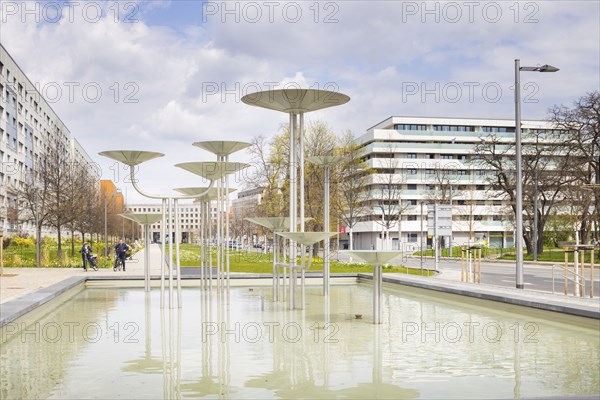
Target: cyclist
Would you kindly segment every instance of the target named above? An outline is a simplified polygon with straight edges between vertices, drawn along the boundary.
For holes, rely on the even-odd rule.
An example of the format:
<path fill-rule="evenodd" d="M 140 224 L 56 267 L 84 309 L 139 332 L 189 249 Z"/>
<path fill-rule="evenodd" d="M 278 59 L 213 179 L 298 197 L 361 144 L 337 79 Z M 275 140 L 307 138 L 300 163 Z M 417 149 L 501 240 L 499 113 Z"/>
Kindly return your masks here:
<path fill-rule="evenodd" d="M 122 238 L 119 243 L 115 246 L 115 260 L 114 271 L 118 270 L 117 269 L 118 263 L 120 262 L 123 268 L 123 271 L 125 271 L 125 261 L 129 247 L 124 241 Z"/>

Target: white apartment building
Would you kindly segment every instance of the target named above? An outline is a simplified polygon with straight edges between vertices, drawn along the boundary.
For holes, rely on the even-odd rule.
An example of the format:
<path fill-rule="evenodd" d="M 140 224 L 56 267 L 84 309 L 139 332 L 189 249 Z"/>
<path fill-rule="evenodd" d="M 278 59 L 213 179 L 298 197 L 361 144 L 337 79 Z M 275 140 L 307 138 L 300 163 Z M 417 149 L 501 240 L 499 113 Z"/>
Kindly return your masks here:
<path fill-rule="evenodd" d="M 391 117 L 372 127 L 357 140 L 367 165 L 376 172 L 367 179 L 369 194 L 367 198 L 368 206 L 353 229 L 353 249 L 368 249 L 399 248 L 399 237 L 402 248 L 410 252 L 431 245 L 431 238 L 427 237 L 427 203 L 452 204 L 452 245 L 461 245 L 471 241 L 488 241 L 490 247 L 508 247 L 513 245 L 513 218 L 507 202 L 499 192 L 493 192 L 485 176 L 495 173 L 471 162 L 478 157 L 473 151 L 476 146 L 492 134 L 514 144 L 515 120 L 402 117 Z M 390 187 L 394 190 L 392 202 L 397 202 L 402 215 L 400 223 L 395 219 L 389 229 L 389 237 L 381 223 L 384 212 L 376 205 L 389 194 Z M 522 121 L 523 143 L 527 142 L 528 133 L 552 128 L 547 121 Z M 341 235 L 341 240 L 347 244 L 348 234 Z M 450 238 L 444 238 L 444 245 L 448 246 Z"/>
<path fill-rule="evenodd" d="M 66 144 L 69 159 L 73 162 L 92 165 L 93 161 L 47 102 L 40 94 L 34 85 L 2 45 L 0 45 L 0 228 L 8 235 L 19 233 L 33 234 L 35 230 L 30 222 L 23 221 L 18 214 L 18 202 L 16 191 L 23 183 L 22 179 L 33 167 L 34 163 L 44 156 L 45 150 L 49 143 L 53 143 L 59 140 Z"/>

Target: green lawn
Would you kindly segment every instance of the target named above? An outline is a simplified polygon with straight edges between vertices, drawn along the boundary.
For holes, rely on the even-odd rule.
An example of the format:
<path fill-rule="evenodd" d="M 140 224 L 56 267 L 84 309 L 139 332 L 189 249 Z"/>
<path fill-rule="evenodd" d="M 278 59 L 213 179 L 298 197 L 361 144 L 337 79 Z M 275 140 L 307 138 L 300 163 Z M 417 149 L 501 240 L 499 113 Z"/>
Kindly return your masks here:
<path fill-rule="evenodd" d="M 230 254 L 230 272 L 260 273 L 272 273 L 272 255 L 251 251 L 240 251 L 232 250 Z M 4 252 L 4 267 L 35 267 L 35 247 L 25 247 L 9 246 Z M 47 261 L 43 265 L 49 267 L 63 267 L 82 268 L 82 263 L 79 248 L 75 247 L 75 256 L 70 258 L 70 246 L 63 246 L 63 262 L 59 263 L 56 256 L 57 252 L 57 245 L 47 245 Z M 200 266 L 200 249 L 199 245 L 183 244 L 180 247 L 180 261 L 182 267 Z M 343 262 L 332 260 L 330 264 L 330 272 L 335 273 L 345 273 L 372 272 L 372 265 Z M 387 272 L 406 273 L 416 275 L 421 275 L 421 269 L 408 268 L 401 266 L 384 266 L 382 271 Z M 309 271 L 323 271 L 323 263 L 321 259 L 314 259 Z M 101 268 L 112 268 L 112 259 L 99 256 L 99 264 Z M 432 275 L 432 271 L 424 270 L 423 274 L 427 276 Z M 216 253 L 213 249 L 213 263 L 216 263 Z M 101 249 L 93 248 L 94 253 Z"/>
<path fill-rule="evenodd" d="M 252 251 L 236 251 L 232 250 L 230 254 L 230 272 L 236 272 L 259 273 L 272 273 L 272 258 L 271 254 L 265 254 Z M 199 266 L 200 262 L 200 248 L 196 245 L 184 244 L 180 246 L 180 259 L 182 267 L 189 266 Z M 372 272 L 372 266 L 365 264 L 341 262 L 333 260 L 330 263 L 330 271 L 333 273 L 347 273 Z M 401 266 L 384 266 L 382 271 L 387 272 L 407 273 L 415 275 L 421 275 L 421 269 L 408 268 Z M 313 262 L 309 271 L 323 271 L 323 263 L 320 259 Z M 428 276 L 434 274 L 429 271 L 425 270 L 423 274 Z M 216 263 L 216 254 L 213 250 L 213 263 Z"/>
<path fill-rule="evenodd" d="M 68 243 L 62 245 L 63 256 L 61 261 L 57 259 L 58 246 L 55 244 L 44 245 L 42 249 L 42 267 L 82 268 L 82 261 L 80 252 L 81 244 L 76 244 L 73 258 L 71 255 L 71 245 Z M 23 267 L 28 268 L 33 267 L 37 267 L 36 260 L 36 251 L 35 246 L 19 246 L 11 245 L 3 251 L 4 267 Z M 112 268 L 113 262 L 110 255 L 106 258 L 102 256 L 104 249 L 103 244 L 99 244 L 92 247 L 93 253 L 98 255 L 98 263 L 101 268 Z"/>

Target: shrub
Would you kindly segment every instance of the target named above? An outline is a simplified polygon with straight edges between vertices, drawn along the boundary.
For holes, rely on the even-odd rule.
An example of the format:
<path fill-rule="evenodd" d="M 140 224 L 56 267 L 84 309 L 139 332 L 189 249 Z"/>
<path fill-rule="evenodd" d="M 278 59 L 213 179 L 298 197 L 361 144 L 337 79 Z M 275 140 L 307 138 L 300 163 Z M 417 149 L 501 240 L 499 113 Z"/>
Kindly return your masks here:
<path fill-rule="evenodd" d="M 16 254 L 12 254 L 12 259 L 10 263 L 12 267 L 21 267 L 23 266 L 23 262 L 20 255 Z"/>
<path fill-rule="evenodd" d="M 43 246 L 42 248 L 40 260 L 40 267 L 48 267 L 50 264 L 49 250 L 48 246 Z"/>
<path fill-rule="evenodd" d="M 25 238 L 17 236 L 12 240 L 13 245 L 20 247 L 31 247 L 35 246 L 35 240 L 32 238 Z"/>

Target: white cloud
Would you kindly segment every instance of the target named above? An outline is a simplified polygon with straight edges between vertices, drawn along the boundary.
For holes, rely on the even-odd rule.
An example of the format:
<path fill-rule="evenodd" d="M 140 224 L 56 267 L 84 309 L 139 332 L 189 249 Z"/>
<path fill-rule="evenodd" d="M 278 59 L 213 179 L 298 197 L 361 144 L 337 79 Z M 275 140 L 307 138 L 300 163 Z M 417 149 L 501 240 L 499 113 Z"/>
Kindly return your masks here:
<path fill-rule="evenodd" d="M 142 167 L 150 172 L 146 181 L 152 189 L 189 185 L 189 176 L 170 167 L 177 162 L 212 158 L 190 145 L 193 141 L 214 139 L 247 140 L 258 134 L 273 134 L 288 118 L 283 114 L 247 106 L 239 100 L 244 94 L 291 82 L 319 89 L 332 82 L 353 99 L 346 105 L 309 115 L 309 119 L 324 118 L 337 133 L 349 128 L 358 134 L 390 115 L 456 116 L 512 118 L 512 86 L 514 78 L 513 60 L 520 57 L 524 64 L 550 63 L 562 69 L 556 74 L 523 74 L 521 79 L 538 84 L 537 102 L 524 105 L 524 118 L 544 118 L 547 108 L 556 103 L 566 103 L 599 86 L 599 6 L 597 2 L 518 2 L 519 16 L 514 2 L 496 2 L 501 8 L 500 20 L 490 23 L 492 7 L 479 2 L 470 22 L 466 7 L 456 23 L 446 2 L 427 2 L 431 14 L 421 8 L 425 2 L 320 2 L 317 21 L 313 2 L 295 2 L 302 5 L 302 19 L 292 24 L 276 12 L 273 23 L 244 21 L 251 14 L 241 15 L 240 22 L 221 22 L 221 15 L 210 16 L 204 25 L 200 14 L 195 25 L 181 25 L 168 11 L 178 7 L 177 1 L 141 2 L 137 23 L 116 23 L 110 14 L 93 24 L 77 13 L 73 22 L 39 23 L 18 16 L 1 15 L 0 40 L 28 75 L 43 88 L 63 87 L 63 96 L 52 106 L 84 147 L 109 172 L 110 163 L 96 156 L 97 151 L 119 148 L 154 150 L 166 153 L 167 157 Z M 503 90 L 497 103 L 485 98 L 481 87 L 496 84 Z M 424 95 L 422 89 L 438 88 L 446 93 Z M 463 91 L 458 102 L 450 98 L 457 86 Z M 68 95 L 69 81 L 78 84 L 71 100 Z M 469 99 L 469 83 L 477 82 L 473 99 Z M 403 91 L 416 85 L 420 91 L 410 95 Z M 93 90 L 98 87 L 103 91 L 96 103 Z M 326 16 L 339 22 L 324 23 Z M 526 17 L 539 21 L 525 24 Z M 281 9 L 291 2 L 279 3 Z"/>

